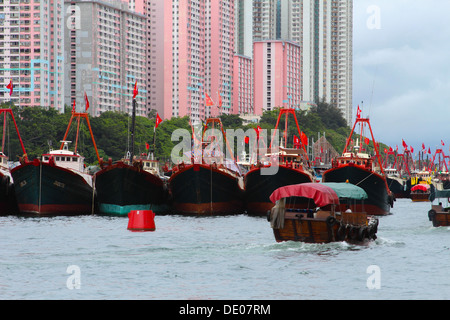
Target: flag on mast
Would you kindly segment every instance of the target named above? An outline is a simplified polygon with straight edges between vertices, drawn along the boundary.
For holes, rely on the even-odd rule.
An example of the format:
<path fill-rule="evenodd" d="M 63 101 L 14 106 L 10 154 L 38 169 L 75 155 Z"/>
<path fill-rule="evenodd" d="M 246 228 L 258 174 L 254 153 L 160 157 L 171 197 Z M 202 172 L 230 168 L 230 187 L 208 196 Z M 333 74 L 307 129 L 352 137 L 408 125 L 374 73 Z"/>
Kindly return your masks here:
<path fill-rule="evenodd" d="M 137 82 L 136 80 L 133 91 L 133 99 L 135 99 L 138 93 Z"/>
<path fill-rule="evenodd" d="M 12 96 L 13 90 L 13 83 L 11 79 L 10 82 L 6 87 L 8 89 L 10 89 L 10 96 Z"/>
<path fill-rule="evenodd" d="M 85 98 L 86 110 L 85 108 L 86 112 L 89 108 L 89 101 L 87 96 L 85 92 Z"/>

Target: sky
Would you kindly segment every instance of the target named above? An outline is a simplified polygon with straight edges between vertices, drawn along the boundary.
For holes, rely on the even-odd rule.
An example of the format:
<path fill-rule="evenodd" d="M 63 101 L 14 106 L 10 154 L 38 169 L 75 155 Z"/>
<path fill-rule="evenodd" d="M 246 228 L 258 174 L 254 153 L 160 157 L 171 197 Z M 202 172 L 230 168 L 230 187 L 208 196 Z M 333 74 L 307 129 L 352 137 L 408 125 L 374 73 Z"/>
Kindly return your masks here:
<path fill-rule="evenodd" d="M 395 149 L 396 145 L 402 151 L 402 139 L 417 152 L 422 148 L 422 143 L 434 153 L 436 148 L 442 148 L 447 156 L 449 155 L 450 139 L 450 0 L 353 0 L 353 118 L 354 120 L 358 104 L 361 108 L 363 117 L 369 117 L 375 140 L 386 144 Z M 445 146 L 440 145 L 442 139 Z"/>

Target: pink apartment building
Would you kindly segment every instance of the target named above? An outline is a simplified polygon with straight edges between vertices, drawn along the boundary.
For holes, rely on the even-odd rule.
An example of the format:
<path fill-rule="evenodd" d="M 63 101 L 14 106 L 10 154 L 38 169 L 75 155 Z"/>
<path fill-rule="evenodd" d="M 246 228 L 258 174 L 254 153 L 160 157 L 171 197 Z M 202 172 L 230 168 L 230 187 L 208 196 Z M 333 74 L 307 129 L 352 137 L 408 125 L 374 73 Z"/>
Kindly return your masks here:
<path fill-rule="evenodd" d="M 78 111 L 85 110 L 84 93 L 88 96 L 90 107 L 88 111 L 92 116 L 98 116 L 105 111 L 118 111 L 132 114 L 132 98 L 135 82 L 138 88 L 136 115 L 145 117 L 148 113 L 147 90 L 147 29 L 147 18 L 142 14 L 130 9 L 130 4 L 126 1 L 104 1 L 90 0 L 84 1 L 70 0 L 65 2 L 69 13 L 76 16 L 80 20 L 78 25 L 68 24 L 65 34 L 65 52 L 68 62 L 65 67 L 66 87 L 65 94 L 66 104 L 71 106 L 74 100 Z M 138 7 L 139 11 L 144 9 Z M 133 7 L 138 4 L 133 3 Z"/>
<path fill-rule="evenodd" d="M 220 93 L 223 107 L 221 113 L 231 113 L 233 90 L 234 29 L 234 1 L 230 0 L 224 1 L 198 0 L 187 1 L 181 0 L 149 0 L 147 5 L 149 21 L 149 96 L 151 108 L 156 109 L 162 118 L 181 117 L 189 114 L 193 122 L 198 122 L 207 117 L 218 115 L 219 110 L 216 106 L 207 107 L 205 103 L 205 92 L 218 105 Z"/>
<path fill-rule="evenodd" d="M 2 102 L 11 101 L 20 107 L 37 106 L 54 108 L 64 111 L 64 79 L 63 75 L 64 59 L 63 27 L 64 23 L 64 5 L 62 1 L 51 0 L 47 1 L 33 0 L 2 0 L 0 4 L 0 54 L 2 58 L 0 62 L 0 83 L 3 84 L 0 96 Z M 5 87 L 12 80 L 14 87 L 12 98 L 9 94 L 9 90 Z"/>
<path fill-rule="evenodd" d="M 277 107 L 300 108 L 302 99 L 301 90 L 301 68 L 300 47 L 297 43 L 279 40 L 254 41 L 254 51 L 253 55 L 254 71 L 254 102 L 255 114 L 260 115 L 265 111 L 270 111 Z"/>
<path fill-rule="evenodd" d="M 234 58 L 233 75 L 233 108 L 231 113 L 240 115 L 245 114 L 254 114 L 253 101 L 253 62 L 252 58 L 242 55 L 235 54 Z"/>

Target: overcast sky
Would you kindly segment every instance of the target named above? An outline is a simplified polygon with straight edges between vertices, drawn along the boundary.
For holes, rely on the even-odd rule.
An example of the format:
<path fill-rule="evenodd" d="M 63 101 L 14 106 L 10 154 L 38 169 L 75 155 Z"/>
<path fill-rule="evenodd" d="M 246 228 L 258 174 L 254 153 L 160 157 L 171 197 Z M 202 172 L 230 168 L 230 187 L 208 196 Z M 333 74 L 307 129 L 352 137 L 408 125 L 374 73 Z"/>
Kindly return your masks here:
<path fill-rule="evenodd" d="M 362 108 L 363 116 L 369 116 L 375 139 L 391 146 L 395 149 L 396 144 L 402 150 L 402 138 L 409 145 L 414 147 L 415 152 L 421 149 L 422 143 L 434 153 L 436 147 L 442 147 L 446 155 L 449 155 L 450 137 L 450 0 L 354 0 L 353 51 L 353 100 L 354 118 L 358 104 Z M 446 146 L 441 146 L 441 138 Z"/>

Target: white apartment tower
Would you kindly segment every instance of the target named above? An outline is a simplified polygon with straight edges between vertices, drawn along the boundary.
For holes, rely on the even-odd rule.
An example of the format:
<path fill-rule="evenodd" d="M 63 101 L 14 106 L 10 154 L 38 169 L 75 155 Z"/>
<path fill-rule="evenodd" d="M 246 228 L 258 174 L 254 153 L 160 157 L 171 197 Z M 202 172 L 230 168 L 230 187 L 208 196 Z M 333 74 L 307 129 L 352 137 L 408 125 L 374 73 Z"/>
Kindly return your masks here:
<path fill-rule="evenodd" d="M 327 1 L 311 0 L 280 0 L 281 22 L 279 23 L 281 38 L 296 41 L 302 45 L 302 60 L 303 66 L 302 89 L 303 99 L 307 101 L 323 100 L 336 105 L 341 111 L 348 124 L 350 124 L 352 116 L 352 62 L 353 56 L 352 33 L 353 27 L 352 22 L 353 0 L 331 0 Z"/>

